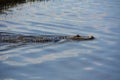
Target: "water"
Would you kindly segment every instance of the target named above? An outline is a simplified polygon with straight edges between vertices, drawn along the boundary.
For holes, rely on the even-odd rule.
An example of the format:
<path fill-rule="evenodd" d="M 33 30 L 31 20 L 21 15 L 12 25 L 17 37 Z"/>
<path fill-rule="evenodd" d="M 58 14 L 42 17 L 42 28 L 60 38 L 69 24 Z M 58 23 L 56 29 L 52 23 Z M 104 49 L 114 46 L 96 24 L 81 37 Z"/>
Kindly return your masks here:
<path fill-rule="evenodd" d="M 34 43 L 22 45 L 20 44 L 7 44 L 0 43 L 0 80 L 120 80 L 120 46 L 119 40 L 120 40 L 119 36 L 120 30 L 120 15 L 119 17 L 120 12 L 119 8 L 120 2 L 119 0 L 82 0 L 50 0 L 48 1 L 41 1 L 28 2 L 11 7 L 6 10 L 3 10 L 0 14 L 0 32 L 7 32 L 25 34 L 37 35 L 41 34 L 45 35 L 48 34 L 52 34 L 59 35 L 57 34 L 68 35 L 73 35 L 77 34 L 84 35 L 91 35 L 95 36 L 95 40 L 89 41 L 73 42 L 75 41 L 69 42 L 65 41 L 56 43 L 48 43 L 42 44 Z"/>

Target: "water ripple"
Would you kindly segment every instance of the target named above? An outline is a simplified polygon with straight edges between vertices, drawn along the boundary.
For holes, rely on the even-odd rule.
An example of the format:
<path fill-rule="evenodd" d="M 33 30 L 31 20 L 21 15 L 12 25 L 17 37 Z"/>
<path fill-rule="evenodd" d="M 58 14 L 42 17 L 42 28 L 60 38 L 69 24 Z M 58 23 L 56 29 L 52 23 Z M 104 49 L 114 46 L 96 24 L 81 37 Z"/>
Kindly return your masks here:
<path fill-rule="evenodd" d="M 119 32 L 120 21 L 119 12 L 120 14 L 119 7 L 119 3 L 120 1 L 116 0 L 112 1 L 112 0 L 109 1 L 101 0 L 98 1 L 94 0 L 49 0 L 41 2 L 37 1 L 33 2 L 28 1 L 27 3 L 21 4 L 15 7 L 10 8 L 4 11 L 4 13 L 0 14 L 0 32 L 9 32 L 16 34 L 39 35 L 45 35 L 49 34 L 56 35 L 74 35 L 78 34 L 83 35 L 93 35 L 95 38 L 95 40 L 89 41 L 78 41 L 80 42 L 72 41 L 61 41 L 57 43 L 50 43 L 40 44 L 42 43 L 18 44 L 0 43 L 0 66 L 1 64 L 0 71 L 1 71 L 0 76 L 0 80 L 25 80 L 23 79 L 32 80 L 50 80 L 48 79 L 55 80 L 89 80 L 119 80 L 120 68 L 119 70 L 120 64 L 119 43 L 120 39 L 119 36 L 120 30 Z"/>

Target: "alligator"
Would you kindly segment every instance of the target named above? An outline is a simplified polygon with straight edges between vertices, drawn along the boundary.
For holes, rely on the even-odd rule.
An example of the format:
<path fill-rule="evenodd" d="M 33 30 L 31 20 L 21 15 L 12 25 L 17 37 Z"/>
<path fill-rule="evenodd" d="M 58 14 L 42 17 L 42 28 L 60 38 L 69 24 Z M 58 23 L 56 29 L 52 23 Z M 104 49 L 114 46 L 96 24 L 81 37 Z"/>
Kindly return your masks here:
<path fill-rule="evenodd" d="M 18 43 L 23 42 L 27 43 L 34 42 L 39 43 L 52 42 L 56 42 L 62 40 L 74 40 L 72 41 L 76 40 L 75 41 L 87 40 L 91 40 L 96 39 L 92 36 L 83 36 L 76 34 L 78 35 L 66 35 L 62 36 L 58 35 L 40 35 L 36 36 L 30 35 L 17 34 L 13 34 L 9 33 L 0 32 L 0 43 L 5 43 L 3 42 L 8 43 Z"/>

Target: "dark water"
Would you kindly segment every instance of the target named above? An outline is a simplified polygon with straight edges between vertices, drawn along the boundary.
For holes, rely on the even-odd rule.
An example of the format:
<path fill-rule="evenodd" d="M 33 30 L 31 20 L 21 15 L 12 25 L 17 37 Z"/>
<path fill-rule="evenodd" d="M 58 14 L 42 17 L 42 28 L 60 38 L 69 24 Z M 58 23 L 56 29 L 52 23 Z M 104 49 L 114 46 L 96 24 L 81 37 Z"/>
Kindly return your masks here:
<path fill-rule="evenodd" d="M 120 1 L 118 0 L 50 0 L 48 1 L 43 1 L 41 2 L 37 1 L 33 2 L 29 2 L 15 6 L 1 12 L 0 15 L 0 32 L 8 32 L 26 34 L 37 35 L 42 34 L 46 35 L 47 34 L 67 34 L 72 35 L 76 34 L 87 35 L 92 35 L 96 37 L 96 39 L 91 41 L 71 42 L 47 43 L 44 44 L 40 43 L 41 44 L 36 43 L 24 45 L 18 44 L 10 44 L 0 43 L 0 80 L 120 80 L 120 42 L 119 44 L 120 36 Z"/>

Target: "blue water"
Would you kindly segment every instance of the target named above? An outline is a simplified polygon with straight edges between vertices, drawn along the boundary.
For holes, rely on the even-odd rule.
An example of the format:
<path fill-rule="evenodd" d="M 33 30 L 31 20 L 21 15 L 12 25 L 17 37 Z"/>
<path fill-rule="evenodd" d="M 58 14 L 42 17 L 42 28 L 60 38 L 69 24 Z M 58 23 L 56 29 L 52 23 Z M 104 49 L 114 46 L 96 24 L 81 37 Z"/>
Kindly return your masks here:
<path fill-rule="evenodd" d="M 97 39 L 90 41 L 84 41 L 76 42 L 72 41 L 70 42 L 48 43 L 42 44 L 34 43 L 23 45 L 17 44 L 13 44 L 5 43 L 7 44 L 0 43 L 0 80 L 120 80 L 120 36 L 119 38 L 120 32 L 120 0 L 51 0 L 47 1 L 41 1 L 29 2 L 12 7 L 6 10 L 0 14 L 0 32 L 8 32 L 20 34 L 42 35 L 51 34 L 73 35 L 77 34 L 84 35 L 93 35 Z"/>

